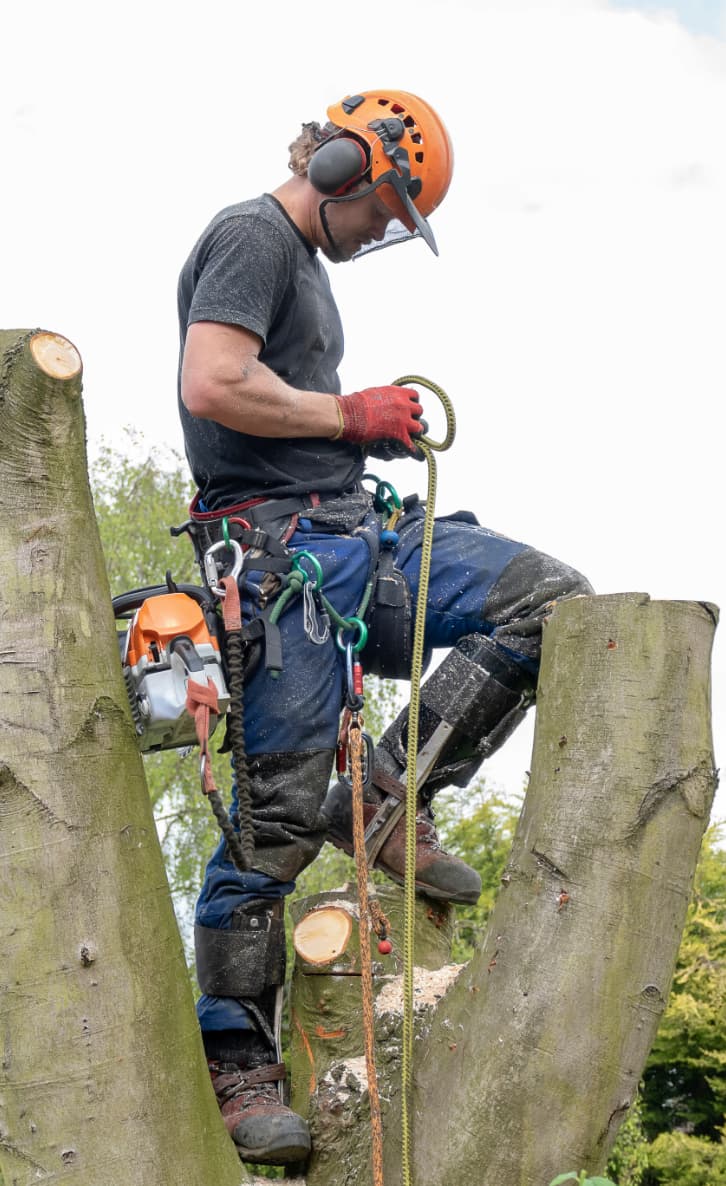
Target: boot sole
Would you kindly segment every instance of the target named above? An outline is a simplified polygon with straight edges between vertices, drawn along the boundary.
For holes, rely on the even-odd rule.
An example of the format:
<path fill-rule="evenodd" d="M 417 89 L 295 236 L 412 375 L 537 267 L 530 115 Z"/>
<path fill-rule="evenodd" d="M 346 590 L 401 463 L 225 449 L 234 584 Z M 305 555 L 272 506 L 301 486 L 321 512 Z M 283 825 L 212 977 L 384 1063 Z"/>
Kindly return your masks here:
<path fill-rule="evenodd" d="M 309 1156 L 311 1149 L 309 1142 L 304 1145 L 299 1143 L 281 1142 L 278 1148 L 268 1145 L 259 1148 L 247 1147 L 235 1143 L 235 1148 L 241 1160 L 252 1163 L 270 1165 L 287 1165 L 298 1162 L 304 1162 Z"/>
<path fill-rule="evenodd" d="M 481 895 L 481 890 L 475 894 L 467 894 L 461 893 L 457 895 L 448 893 L 426 883 L 415 880 L 414 884 L 417 892 L 424 896 L 440 901 L 445 901 L 463 905 L 476 905 Z M 350 856 L 354 857 L 353 845 L 329 831 L 326 838 L 332 844 L 345 852 Z M 378 859 L 374 864 L 374 868 L 382 872 L 391 880 L 401 886 L 405 885 L 404 879 Z"/>

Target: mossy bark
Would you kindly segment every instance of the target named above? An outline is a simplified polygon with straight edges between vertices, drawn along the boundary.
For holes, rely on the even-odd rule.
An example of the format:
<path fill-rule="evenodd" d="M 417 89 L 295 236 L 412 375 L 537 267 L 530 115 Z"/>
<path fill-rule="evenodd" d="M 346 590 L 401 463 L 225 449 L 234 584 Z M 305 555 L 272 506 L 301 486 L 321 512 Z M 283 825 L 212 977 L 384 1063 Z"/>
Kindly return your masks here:
<path fill-rule="evenodd" d="M 179 1186 L 237 1186 L 248 1179 L 222 1126 L 204 1062 L 182 950 L 121 675 L 108 587 L 87 477 L 79 357 L 65 339 L 33 331 L 0 331 L 0 883 L 0 1166 L 7 1186 L 62 1180 L 85 1186 Z"/>
<path fill-rule="evenodd" d="M 417 1007 L 415 1051 L 414 1182 L 422 1186 L 543 1186 L 563 1170 L 601 1170 L 636 1090 L 669 991 L 699 851 L 716 784 L 710 726 L 710 656 L 717 611 L 705 603 L 651 602 L 645 594 L 577 599 L 558 606 L 546 628 L 530 784 L 502 886 L 481 948 L 469 965 L 452 978 L 444 999 L 421 1000 Z M 346 1048 L 343 1058 L 320 1077 L 310 1103 L 317 1150 L 308 1173 L 308 1186 L 346 1186 L 369 1180 L 365 1076 Z M 377 996 L 379 1075 L 384 1110 L 386 1186 L 400 1186 L 400 997 Z M 314 1027 L 314 998 L 308 998 L 308 1030 Z"/>
<path fill-rule="evenodd" d="M 500 893 L 482 947 L 439 1010 L 417 1068 L 416 1186 L 502 1186 L 540 1186 L 565 1169 L 601 1170 L 634 1095 L 669 992 L 700 847 L 716 785 L 710 722 L 710 658 L 717 611 L 706 604 L 654 601 L 638 594 L 573 600 L 558 606 L 545 632 L 530 786 Z M 456 1157 L 451 1159 L 425 1115 L 444 1107 L 455 1120 Z M 460 1028 L 464 1039 L 451 1050 L 450 1027 Z"/>

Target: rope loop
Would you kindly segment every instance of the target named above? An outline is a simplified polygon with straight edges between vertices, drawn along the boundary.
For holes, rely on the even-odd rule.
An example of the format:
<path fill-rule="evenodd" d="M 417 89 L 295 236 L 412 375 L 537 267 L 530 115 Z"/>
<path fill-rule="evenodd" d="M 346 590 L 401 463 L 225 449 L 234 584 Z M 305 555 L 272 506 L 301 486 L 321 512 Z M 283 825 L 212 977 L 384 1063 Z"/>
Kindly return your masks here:
<path fill-rule="evenodd" d="M 409 386 L 414 385 L 426 388 L 437 396 L 444 410 L 446 421 L 446 434 L 443 440 L 439 442 L 433 440 L 426 435 L 416 437 L 417 446 L 423 445 L 435 452 L 443 452 L 450 448 L 455 438 L 456 430 L 456 421 L 453 405 L 447 393 L 436 383 L 419 375 L 407 375 L 395 380 L 394 386 Z"/>

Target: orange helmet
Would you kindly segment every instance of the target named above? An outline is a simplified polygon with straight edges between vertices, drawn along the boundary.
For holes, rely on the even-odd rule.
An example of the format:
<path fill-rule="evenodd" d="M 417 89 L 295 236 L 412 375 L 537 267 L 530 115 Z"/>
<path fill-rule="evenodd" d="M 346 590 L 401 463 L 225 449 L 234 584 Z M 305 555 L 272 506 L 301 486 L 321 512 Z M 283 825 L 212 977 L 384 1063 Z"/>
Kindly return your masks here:
<path fill-rule="evenodd" d="M 410 234 L 419 232 L 434 252 L 438 254 L 427 216 L 437 208 L 447 193 L 453 170 L 453 149 L 445 126 L 433 108 L 418 96 L 398 90 L 377 90 L 349 96 L 327 109 L 331 132 L 312 156 L 308 169 L 308 177 L 314 187 L 334 200 L 345 196 L 362 181 L 379 190 L 381 198 Z"/>

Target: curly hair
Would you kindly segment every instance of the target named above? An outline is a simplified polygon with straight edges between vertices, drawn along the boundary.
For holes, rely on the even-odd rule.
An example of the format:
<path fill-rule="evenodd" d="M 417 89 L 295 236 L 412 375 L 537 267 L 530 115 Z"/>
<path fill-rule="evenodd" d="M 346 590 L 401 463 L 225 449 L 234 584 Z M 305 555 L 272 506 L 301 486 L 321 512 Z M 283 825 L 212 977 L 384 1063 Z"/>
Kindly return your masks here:
<path fill-rule="evenodd" d="M 314 121 L 309 123 L 303 123 L 301 132 L 298 136 L 289 146 L 290 155 L 288 164 L 288 168 L 297 176 L 306 177 L 308 166 L 315 149 L 337 129 L 335 125 L 328 123 L 324 126 Z"/>

